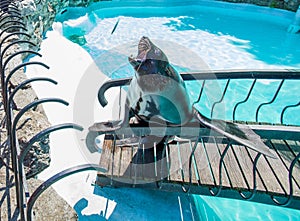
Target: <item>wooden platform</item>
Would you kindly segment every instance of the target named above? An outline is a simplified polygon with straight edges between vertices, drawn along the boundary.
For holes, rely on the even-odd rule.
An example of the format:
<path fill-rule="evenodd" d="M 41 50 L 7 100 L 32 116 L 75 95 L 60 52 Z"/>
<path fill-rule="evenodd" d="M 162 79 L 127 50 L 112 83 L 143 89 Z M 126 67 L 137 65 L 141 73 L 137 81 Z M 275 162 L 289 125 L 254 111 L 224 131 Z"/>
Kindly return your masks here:
<path fill-rule="evenodd" d="M 257 201 L 261 200 L 261 193 L 270 196 L 269 199 L 276 204 L 280 204 L 289 201 L 289 203 L 300 200 L 300 163 L 299 159 L 300 149 L 300 131 L 298 127 L 252 125 L 253 129 L 262 137 L 267 145 L 276 152 L 278 158 L 274 159 L 261 155 L 256 152 L 245 147 L 236 144 L 232 144 L 226 139 L 217 135 L 213 135 L 206 129 L 202 129 L 202 134 L 197 143 L 194 141 L 173 141 L 167 144 L 157 142 L 149 147 L 140 145 L 124 146 L 113 145 L 119 141 L 114 139 L 114 135 L 106 135 L 105 141 L 100 161 L 100 165 L 107 169 L 107 173 L 98 173 L 97 184 L 103 186 L 110 186 L 121 187 L 119 186 L 150 188 L 158 188 L 162 190 L 175 191 L 188 191 L 192 193 L 217 195 L 221 196 L 227 192 L 226 197 L 233 197 L 233 192 L 241 198 L 258 198 Z M 190 165 L 189 162 L 192 151 L 196 146 Z M 190 171 L 191 173 L 191 183 L 190 180 Z"/>

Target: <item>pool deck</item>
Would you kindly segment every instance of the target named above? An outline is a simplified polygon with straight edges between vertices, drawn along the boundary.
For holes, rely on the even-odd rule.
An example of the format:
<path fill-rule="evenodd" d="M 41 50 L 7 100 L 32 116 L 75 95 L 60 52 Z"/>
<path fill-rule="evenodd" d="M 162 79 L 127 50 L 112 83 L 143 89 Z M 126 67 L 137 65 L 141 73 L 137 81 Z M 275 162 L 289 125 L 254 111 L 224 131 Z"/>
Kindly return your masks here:
<path fill-rule="evenodd" d="M 118 140 L 114 140 L 115 135 L 106 135 L 99 164 L 107 169 L 107 173 L 98 173 L 97 184 L 101 186 L 149 188 L 170 191 L 187 191 L 195 194 L 214 195 L 232 198 L 249 199 L 254 201 L 281 204 L 287 203 L 286 206 L 299 208 L 300 192 L 300 163 L 299 159 L 300 147 L 299 137 L 300 128 L 287 126 L 273 125 L 250 125 L 254 131 L 262 137 L 267 146 L 274 150 L 277 158 L 275 159 L 261 155 L 252 150 L 240 145 L 229 143 L 227 139 L 216 134 L 212 134 L 208 129 L 202 128 L 191 163 L 189 168 L 189 161 L 195 142 L 191 141 L 174 141 L 166 145 L 161 143 L 149 148 L 138 147 L 138 145 L 124 146 L 118 146 Z M 188 178 L 191 169 L 191 184 Z M 270 202 L 264 201 L 262 198 L 268 198 Z"/>

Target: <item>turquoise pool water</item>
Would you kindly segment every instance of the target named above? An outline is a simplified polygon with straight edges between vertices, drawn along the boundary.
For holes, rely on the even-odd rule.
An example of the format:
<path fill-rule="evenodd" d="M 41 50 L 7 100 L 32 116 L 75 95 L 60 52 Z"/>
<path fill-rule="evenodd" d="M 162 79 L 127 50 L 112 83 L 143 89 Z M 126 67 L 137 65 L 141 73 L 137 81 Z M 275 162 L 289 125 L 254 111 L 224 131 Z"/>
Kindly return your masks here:
<path fill-rule="evenodd" d="M 183 4 L 178 1 L 136 2 L 132 3 L 123 2 L 106 2 L 93 5 L 87 8 L 69 8 L 57 17 L 57 21 L 61 29 L 62 34 L 70 40 L 79 44 L 93 57 L 100 70 L 111 78 L 117 78 L 133 76 L 133 70 L 126 58 L 137 53 L 137 44 L 141 36 L 147 36 L 154 40 L 157 45 L 165 50 L 171 63 L 180 71 L 239 69 L 300 69 L 300 48 L 295 46 L 300 44 L 300 35 L 287 33 L 287 30 L 293 19 L 294 13 L 281 10 L 248 5 L 223 3 L 207 1 L 191 1 L 189 5 Z M 275 123 L 279 123 L 281 111 L 284 106 L 297 103 L 300 99 L 298 91 L 298 81 L 291 82 L 287 81 L 283 85 L 282 90 L 275 102 L 262 108 L 259 113 L 259 121 Z M 262 80 L 254 88 L 254 94 L 248 101 L 237 109 L 236 119 L 242 120 L 255 121 L 255 114 L 259 104 L 270 100 L 275 92 L 279 82 Z M 232 119 L 232 112 L 235 102 L 243 100 L 250 87 L 251 82 L 239 81 L 234 81 L 230 86 L 222 104 L 217 106 L 213 116 L 217 118 Z M 210 116 L 210 110 L 213 103 L 220 98 L 220 90 L 226 85 L 221 80 L 217 86 L 213 86 L 214 90 L 210 90 L 210 95 L 204 96 L 197 108 L 204 114 Z M 299 107 L 288 110 L 284 117 L 284 123 L 300 125 Z M 195 85 L 188 83 L 191 100 L 196 101 L 200 83 Z"/>
<path fill-rule="evenodd" d="M 90 8 L 69 8 L 57 17 L 57 25 L 65 37 L 81 45 L 93 58 L 102 72 L 112 78 L 132 76 L 133 72 L 127 61 L 127 56 L 137 54 L 137 43 L 141 36 L 145 35 L 159 43 L 166 51 L 172 64 L 180 71 L 236 69 L 269 69 L 300 68 L 300 48 L 295 46 L 300 44 L 300 35 L 290 34 L 286 31 L 293 18 L 293 13 L 274 9 L 245 5 L 235 5 L 217 2 L 190 1 L 188 6 L 180 1 L 146 2 L 113 2 L 94 3 Z M 300 211 L 285 208 L 230 199 L 225 199 L 202 196 L 193 196 L 193 201 L 197 209 L 196 212 L 201 220 L 299 220 Z M 274 104 L 264 109 L 260 114 L 261 121 L 277 122 L 280 114 L 279 107 L 300 100 L 297 83 L 288 82 L 283 85 L 283 93 Z M 237 114 L 239 119 L 253 120 L 253 114 L 259 103 L 270 99 L 279 82 L 275 81 L 260 81 L 256 88 L 255 97 L 251 98 L 244 111 L 240 110 Z M 243 96 L 250 86 L 251 82 L 243 82 L 235 81 L 230 87 L 224 101 L 227 105 L 224 111 L 217 111 L 222 118 L 231 118 L 230 113 L 233 106 L 230 94 L 241 100 Z M 295 108 L 286 119 L 286 123 L 300 124 L 300 118 L 297 113 L 300 108 Z M 205 114 L 216 98 L 208 95 L 199 108 Z M 194 84 L 188 84 L 191 98 L 197 97 L 198 89 Z M 215 86 L 217 91 L 225 86 L 224 81 Z"/>

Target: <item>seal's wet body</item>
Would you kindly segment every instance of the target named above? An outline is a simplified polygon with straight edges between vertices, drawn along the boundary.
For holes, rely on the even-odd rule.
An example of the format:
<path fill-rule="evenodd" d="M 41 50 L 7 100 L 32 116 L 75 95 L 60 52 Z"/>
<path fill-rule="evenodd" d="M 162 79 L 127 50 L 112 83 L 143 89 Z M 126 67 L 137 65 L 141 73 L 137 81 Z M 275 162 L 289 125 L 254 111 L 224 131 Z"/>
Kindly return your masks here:
<path fill-rule="evenodd" d="M 211 120 L 202 115 L 198 110 L 194 108 L 190 101 L 184 82 L 176 70 L 172 67 L 163 51 L 152 43 L 148 37 L 142 37 L 139 42 L 138 47 L 138 54 L 135 58 L 131 57 L 127 58 L 135 71 L 135 75 L 130 84 L 127 94 L 125 106 L 125 113 L 123 119 L 120 121 L 108 124 L 102 123 L 97 123 L 90 127 L 90 131 L 104 132 L 117 130 L 123 127 L 129 126 L 129 120 L 134 116 L 141 124 L 145 123 L 172 126 L 183 126 L 192 121 L 198 122 L 202 126 L 210 129 L 238 143 L 271 157 L 275 156 L 273 152 L 264 144 L 259 136 L 248 126 L 220 120 Z"/>

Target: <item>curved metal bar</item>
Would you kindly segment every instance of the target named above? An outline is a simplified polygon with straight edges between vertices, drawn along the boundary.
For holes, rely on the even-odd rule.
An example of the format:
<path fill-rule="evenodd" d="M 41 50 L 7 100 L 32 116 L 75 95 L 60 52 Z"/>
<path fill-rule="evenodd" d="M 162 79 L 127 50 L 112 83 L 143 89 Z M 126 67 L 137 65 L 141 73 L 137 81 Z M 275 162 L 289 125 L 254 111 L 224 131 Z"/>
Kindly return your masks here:
<path fill-rule="evenodd" d="M 21 50 L 23 51 L 19 51 L 14 53 L 7 58 L 3 64 L 3 72 L 6 68 L 6 66 L 10 60 L 14 58 L 16 56 L 21 54 L 28 53 L 36 55 L 40 57 L 41 57 L 43 56 L 39 53 L 31 50 Z"/>
<path fill-rule="evenodd" d="M 98 165 L 96 164 L 86 164 L 82 165 L 76 166 L 65 170 L 53 176 L 46 181 L 37 188 L 33 193 L 30 198 L 28 202 L 27 215 L 27 220 L 30 221 L 32 220 L 32 209 L 35 203 L 39 196 L 53 184 L 62 179 L 69 176 L 77 173 L 91 170 L 93 171 L 106 172 L 106 170 Z"/>
<path fill-rule="evenodd" d="M 0 27 L 1 25 L 1 24 L 5 19 L 10 18 L 15 18 L 22 19 L 22 17 L 18 15 L 8 15 L 1 18 L 0 16 Z"/>
<path fill-rule="evenodd" d="M 18 24 L 24 27 L 25 27 L 25 23 L 18 21 L 7 21 L 5 22 L 0 25 L 0 29 L 2 29 L 2 26 L 9 24 L 9 23 Z"/>
<path fill-rule="evenodd" d="M 128 78 L 124 78 L 116 80 L 110 80 L 106 82 L 99 88 L 98 95 L 98 100 L 102 107 L 105 107 L 107 104 L 108 103 L 104 95 L 105 91 L 112 87 L 122 86 L 127 85 L 131 82 L 132 78 L 130 77 Z"/>
<path fill-rule="evenodd" d="M 28 31 L 25 27 L 17 25 L 14 25 L 10 26 L 2 30 L 0 34 L 0 39 L 2 35 L 10 29 L 17 29 L 15 28 L 20 29 L 21 29 L 25 31 Z"/>
<path fill-rule="evenodd" d="M 12 8 L 18 10 L 20 9 L 15 5 L 14 6 L 14 2 L 10 2 L 6 1 L 4 2 L 0 2 L 3 4 L 0 4 L 0 6 L 1 8 L 6 7 L 6 8 L 8 12 L 8 9 Z"/>
<path fill-rule="evenodd" d="M 23 35 L 29 38 L 30 38 L 32 37 L 28 34 L 23 32 L 14 32 L 12 33 L 11 33 L 4 37 L 0 43 L 0 48 L 2 48 L 2 44 L 10 37 L 14 35 Z"/>
<path fill-rule="evenodd" d="M 298 102 L 298 103 L 293 105 L 289 105 L 285 107 L 284 108 L 281 113 L 280 121 L 282 125 L 283 123 L 283 118 L 284 114 L 287 109 L 292 107 L 296 107 L 300 105 L 300 102 Z"/>
<path fill-rule="evenodd" d="M 256 111 L 256 122 L 258 122 L 258 113 L 262 106 L 270 104 L 274 102 L 277 97 L 278 94 L 284 82 L 284 79 L 282 80 L 281 81 L 272 99 L 271 100 L 271 101 L 264 103 L 260 104 Z"/>
<path fill-rule="evenodd" d="M 238 106 L 243 103 L 247 102 L 249 98 L 251 93 L 252 93 L 254 86 L 257 80 L 258 79 L 254 79 L 254 81 L 253 81 L 249 91 L 248 92 L 247 96 L 246 97 L 243 101 L 238 102 L 235 106 L 233 110 L 233 120 L 235 120 L 235 113 Z"/>
<path fill-rule="evenodd" d="M 228 86 L 230 82 L 230 79 L 228 79 L 226 83 L 225 88 L 224 88 L 222 96 L 219 101 L 214 102 L 212 106 L 211 113 L 211 119 L 213 117 L 213 113 L 215 105 L 221 103 L 223 100 L 225 96 Z"/>
<path fill-rule="evenodd" d="M 250 194 L 251 195 L 247 196 L 241 191 L 239 191 L 239 193 L 242 198 L 246 200 L 252 200 L 256 193 L 257 189 L 256 173 L 257 171 L 257 164 L 259 159 L 262 154 L 260 153 L 258 153 L 255 158 L 254 162 L 253 163 L 253 189 Z"/>
<path fill-rule="evenodd" d="M 14 91 L 11 93 L 8 99 L 6 114 L 7 114 L 7 131 L 11 131 L 11 111 L 10 109 L 11 103 L 15 94 L 27 84 L 36 81 L 46 81 L 50 82 L 54 84 L 57 84 L 57 82 L 49 78 L 43 78 L 39 77 L 41 78 L 32 78 L 24 81 L 16 87 Z M 12 164 L 14 169 L 16 180 L 15 179 L 16 185 L 17 188 L 19 185 L 19 181 L 17 177 L 18 176 L 17 169 L 17 164 L 16 166 L 17 158 L 17 152 L 14 145 L 15 141 L 15 138 L 11 135 L 9 138 L 11 146 Z M 17 189 L 16 188 L 18 199 L 18 207 L 22 206 L 23 202 L 20 202 L 19 199 L 19 193 Z"/>
<path fill-rule="evenodd" d="M 196 103 L 199 103 L 203 93 L 206 81 L 207 80 L 203 80 L 199 94 L 198 99 L 194 102 L 193 103 L 194 106 Z"/>
<path fill-rule="evenodd" d="M 26 106 L 20 110 L 20 111 L 16 116 L 14 119 L 10 128 L 11 130 L 7 132 L 10 133 L 10 142 L 12 154 L 13 161 L 15 162 L 15 167 L 17 167 L 16 164 L 17 163 L 15 158 L 17 157 L 17 150 L 16 145 L 17 141 L 16 132 L 16 126 L 19 120 L 23 115 L 24 113 L 33 107 L 34 107 L 42 103 L 49 102 L 56 102 L 61 103 L 65 105 L 67 105 L 69 104 L 65 101 L 61 99 L 55 98 L 46 98 L 44 99 L 36 100 Z M 16 186 L 18 186 L 19 182 L 18 178 L 16 178 L 15 183 L 16 181 Z M 15 172 L 15 176 L 18 177 L 17 171 L 14 167 Z M 20 208 L 18 209 L 21 209 L 22 205 L 18 202 L 18 204 Z"/>
<path fill-rule="evenodd" d="M 6 7 L 10 5 L 12 3 L 7 0 L 4 0 L 6 1 L 2 1 L 0 4 L 0 7 Z"/>
<path fill-rule="evenodd" d="M 16 126 L 19 120 L 23 115 L 25 112 L 34 107 L 40 104 L 47 102 L 56 102 L 61 103 L 67 106 L 70 104 L 64 100 L 57 98 L 45 98 L 43 99 L 36 100 L 27 105 L 21 109 L 17 115 L 15 117 L 12 124 L 12 132 L 15 131 L 16 131 Z"/>
<path fill-rule="evenodd" d="M 0 3 L 1 6 L 7 6 L 11 5 L 15 6 L 14 3 L 14 2 L 7 0 L 3 1 Z"/>
<path fill-rule="evenodd" d="M 6 102 L 7 96 L 8 87 L 8 83 L 10 79 L 16 71 L 23 67 L 30 65 L 40 65 L 48 69 L 49 69 L 49 66 L 48 66 L 41 62 L 26 62 L 17 66 L 12 70 L 11 70 L 9 74 L 6 78 L 6 80 L 4 80 L 3 90 L 4 90 L 3 96 L 4 102 Z M 3 75 L 1 77 L 5 78 L 4 73 L 4 69 L 1 74 Z M 9 105 L 8 107 L 10 107 Z"/>
<path fill-rule="evenodd" d="M 2 24 L 1 23 L 5 20 L 10 18 L 14 19 L 13 18 L 21 19 L 23 18 L 19 15 L 15 15 L 9 14 L 10 15 L 2 16 L 4 17 L 0 16 L 0 26 L 2 26 Z M 14 22 L 18 20 L 12 20 L 10 21 L 14 21 Z"/>
<path fill-rule="evenodd" d="M 222 186 L 222 167 L 224 162 L 224 158 L 231 145 L 231 142 L 229 142 L 223 152 L 220 159 L 219 166 L 219 185 L 218 189 L 216 193 L 211 189 L 213 188 L 209 188 L 209 190 L 211 194 L 211 195 L 215 196 L 219 196 L 220 192 L 221 194 Z"/>
<path fill-rule="evenodd" d="M 14 2 L 8 6 L 9 10 L 11 8 L 15 9 L 19 11 L 19 9 L 15 4 L 14 6 Z"/>
<path fill-rule="evenodd" d="M 3 61 L 3 57 L 6 51 L 12 46 L 16 44 L 21 44 L 26 43 L 33 46 L 37 46 L 35 44 L 27 40 L 19 40 L 15 41 L 6 46 L 3 50 L 1 55 L 0 56 L 1 62 Z"/>
<path fill-rule="evenodd" d="M 198 143 L 198 138 L 195 142 L 194 146 L 189 157 L 189 183 L 188 188 L 186 188 L 182 187 L 183 191 L 185 192 L 189 192 L 190 188 L 192 184 L 192 163 L 195 151 L 197 147 Z"/>
<path fill-rule="evenodd" d="M 15 68 L 10 71 L 6 78 L 4 85 L 4 89 L 7 90 L 7 86 L 9 81 L 16 71 L 23 67 L 30 65 L 39 65 L 47 69 L 49 69 L 49 66 L 43 63 L 44 62 L 34 61 L 29 61 L 31 62 L 26 62 L 15 67 Z M 37 55 L 39 54 L 35 52 L 34 54 L 38 54 Z"/>
<path fill-rule="evenodd" d="M 32 82 L 37 81 L 47 81 L 54 84 L 57 84 L 57 82 L 49 78 L 36 77 L 38 78 L 34 78 L 28 79 L 19 84 L 13 91 L 9 96 L 8 99 L 8 106 L 10 107 L 15 94 L 26 85 Z"/>
<path fill-rule="evenodd" d="M 300 158 L 300 153 L 298 153 L 298 154 L 294 159 L 291 164 L 289 170 L 289 178 L 288 176 L 289 182 L 289 195 L 287 199 L 284 202 L 280 202 L 275 198 L 276 197 L 272 195 L 271 198 L 274 202 L 276 204 L 282 206 L 287 206 L 291 203 L 293 194 L 293 185 L 292 180 L 293 178 L 292 173 L 293 175 L 293 170 L 296 164 Z"/>
<path fill-rule="evenodd" d="M 62 124 L 50 127 L 40 132 L 31 138 L 26 144 L 23 148 L 23 151 L 21 152 L 19 156 L 19 160 L 20 164 L 22 164 L 24 160 L 26 155 L 30 149 L 33 144 L 45 136 L 51 133 L 52 132 L 62 129 L 75 129 L 80 131 L 84 130 L 82 129 L 84 128 L 79 125 L 72 123 L 64 123 L 66 124 Z"/>
<path fill-rule="evenodd" d="M 23 150 L 19 156 L 18 169 L 19 175 L 18 173 L 19 179 L 19 186 L 18 186 L 20 205 L 23 205 L 24 203 L 24 193 L 23 186 L 25 179 L 26 181 L 26 176 L 27 175 L 23 174 L 23 162 L 28 152 L 34 143 L 52 132 L 63 129 L 74 129 L 82 131 L 84 129 L 80 126 L 75 124 L 70 123 L 68 124 L 63 124 L 55 126 L 53 126 L 44 130 L 37 134 L 33 137 L 30 140 L 24 147 Z M 25 208 L 21 207 L 20 212 L 24 217 L 24 209 Z M 27 194 L 25 195 L 30 195 L 28 194 Z"/>
<path fill-rule="evenodd" d="M 14 8 L 8 8 L 8 12 L 11 13 L 13 12 L 14 13 L 17 15 L 21 16 L 21 15 L 20 11 Z M 0 17 L 3 15 L 8 14 L 4 12 L 5 13 L 2 13 Z"/>

